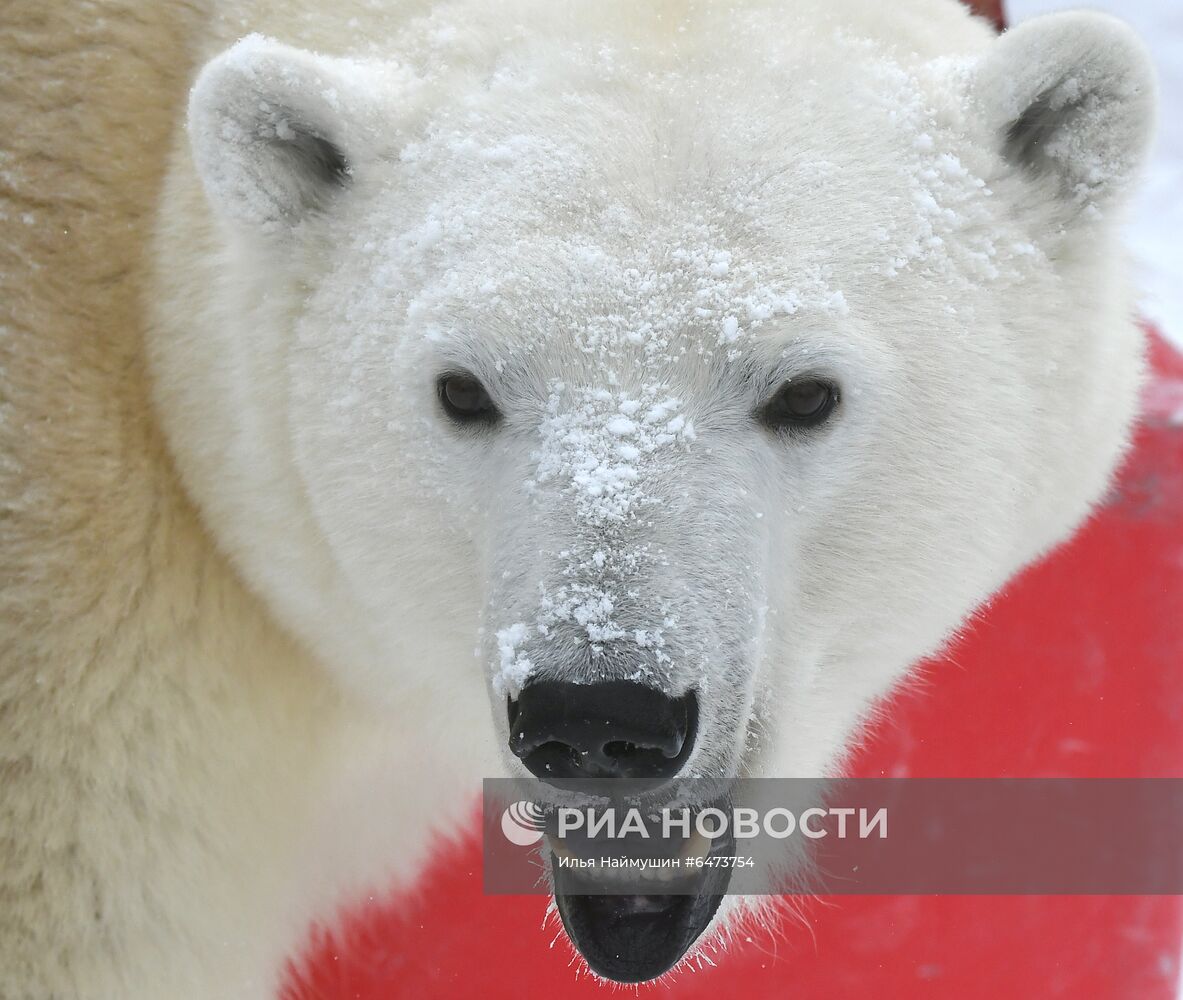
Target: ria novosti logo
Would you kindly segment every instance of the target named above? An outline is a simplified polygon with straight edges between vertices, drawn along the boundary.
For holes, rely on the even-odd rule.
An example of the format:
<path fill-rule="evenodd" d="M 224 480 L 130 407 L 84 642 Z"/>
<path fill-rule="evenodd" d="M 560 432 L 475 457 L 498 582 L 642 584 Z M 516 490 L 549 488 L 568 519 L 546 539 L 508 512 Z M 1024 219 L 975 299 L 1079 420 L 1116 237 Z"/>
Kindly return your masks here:
<path fill-rule="evenodd" d="M 506 839 L 517 846 L 526 847 L 534 845 L 541 840 L 546 824 L 546 815 L 542 808 L 535 803 L 527 800 L 522 800 L 513 803 L 504 810 L 501 819 L 501 829 Z"/>
<path fill-rule="evenodd" d="M 560 842 L 572 835 L 599 841 L 698 839 L 709 843 L 719 839 L 752 839 L 762 836 L 778 840 L 788 839 L 796 834 L 813 841 L 831 836 L 867 838 L 887 836 L 887 807 L 879 807 L 873 813 L 867 808 L 810 807 L 798 812 L 782 806 L 759 810 L 749 807 L 732 807 L 728 810 L 713 806 L 699 809 L 681 807 L 647 815 L 637 808 L 558 807 L 551 813 L 532 800 L 519 800 L 506 807 L 501 816 L 501 830 L 507 841 L 526 848 L 538 843 L 546 831 L 549 818 L 557 818 L 557 827 L 553 831 Z"/>
<path fill-rule="evenodd" d="M 614 796 L 602 781 L 582 783 L 562 804 L 536 800 L 514 779 L 486 779 L 483 796 L 484 886 L 492 894 L 548 893 L 561 878 L 571 893 L 590 895 L 694 895 L 702 888 L 703 871 L 726 870 L 730 878 L 711 884 L 711 892 L 756 895 L 982 895 L 1183 895 L 1183 779 L 943 779 L 881 778 L 877 779 L 738 779 L 724 798 L 711 783 L 689 788 L 658 806 L 628 787 Z"/>

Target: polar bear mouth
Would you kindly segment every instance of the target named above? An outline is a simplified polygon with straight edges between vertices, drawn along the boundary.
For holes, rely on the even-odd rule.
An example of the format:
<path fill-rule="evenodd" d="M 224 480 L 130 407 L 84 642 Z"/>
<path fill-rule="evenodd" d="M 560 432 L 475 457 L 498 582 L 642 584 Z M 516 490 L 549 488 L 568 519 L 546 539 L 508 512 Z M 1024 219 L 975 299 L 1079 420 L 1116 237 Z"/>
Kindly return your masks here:
<path fill-rule="evenodd" d="M 557 837 L 552 829 L 546 836 L 557 909 L 567 934 L 594 973 L 617 982 L 634 983 L 655 979 L 674 967 L 692 947 L 712 921 L 730 881 L 731 868 L 711 863 L 734 852 L 734 840 L 729 836 L 709 840 L 699 834 L 648 841 L 640 851 L 635 843 L 623 845 L 583 836 Z M 636 858 L 649 862 L 637 868 Z"/>

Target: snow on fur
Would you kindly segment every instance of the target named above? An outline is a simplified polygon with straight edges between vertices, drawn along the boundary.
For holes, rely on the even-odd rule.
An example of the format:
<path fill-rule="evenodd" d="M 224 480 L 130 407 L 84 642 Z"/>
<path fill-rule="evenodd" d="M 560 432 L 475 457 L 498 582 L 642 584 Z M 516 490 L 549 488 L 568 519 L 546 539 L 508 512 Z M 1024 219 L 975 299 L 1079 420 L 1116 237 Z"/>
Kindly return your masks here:
<path fill-rule="evenodd" d="M 691 357 L 709 365 L 742 365 L 762 329 L 792 317 L 840 321 L 849 314 L 847 287 L 911 270 L 938 277 L 949 289 L 1020 276 L 1041 258 L 1038 246 L 999 235 L 986 182 L 957 152 L 935 79 L 966 80 L 966 67 L 954 61 L 905 66 L 872 40 L 836 31 L 826 55 L 859 65 L 853 97 L 841 96 L 823 75 L 823 59 L 802 51 L 799 63 L 770 67 L 761 89 L 794 94 L 794 114 L 805 120 L 831 115 L 834 100 L 861 102 L 864 116 L 891 129 L 893 154 L 878 165 L 892 210 L 864 213 L 860 248 L 837 266 L 833 248 L 822 245 L 790 262 L 752 250 L 817 214 L 810 203 L 844 199 L 842 175 L 856 166 L 823 144 L 794 151 L 787 169 L 754 172 L 754 159 L 777 127 L 764 107 L 738 95 L 753 82 L 715 66 L 643 68 L 643 55 L 582 41 L 565 50 L 560 64 L 513 36 L 483 88 L 435 111 L 396 148 L 397 170 L 376 180 L 380 201 L 416 201 L 351 219 L 344 267 L 370 276 L 336 307 L 349 334 L 331 349 L 349 358 L 352 384 L 332 402 L 345 438 L 380 355 L 391 370 L 406 369 L 410 348 L 389 338 L 393 316 L 430 345 L 447 345 L 460 337 L 499 344 L 488 360 L 497 372 L 540 352 L 579 352 L 579 378 L 546 377 L 545 405 L 523 490 L 540 495 L 554 489 L 573 500 L 583 530 L 558 552 L 561 582 L 537 580 L 537 604 L 531 617 L 495 625 L 494 686 L 512 693 L 527 681 L 538 660 L 523 644 L 567 621 L 583 630 L 593 656 L 610 644 L 631 643 L 662 658 L 670 615 L 630 624 L 613 615 L 628 590 L 644 579 L 658 553 L 616 527 L 664 501 L 659 473 L 669 451 L 694 443 L 694 411 L 671 388 L 671 376 Z M 688 147 L 689 174 L 664 171 L 679 135 L 628 135 L 628 145 L 643 144 L 639 160 L 624 158 L 618 138 L 572 128 L 582 114 L 628 133 L 620 102 L 636 101 L 660 115 L 691 101 L 714 150 L 700 155 Z M 366 94 L 366 117 L 377 75 L 369 63 L 333 61 L 306 81 L 333 106 L 345 91 Z M 426 77 L 451 58 L 464 33 L 446 9 L 434 13 Z M 741 26 L 729 44 L 750 50 L 746 58 L 772 58 L 762 25 Z M 229 67 L 276 58 L 254 37 L 226 57 Z M 646 205 L 650 188 L 667 188 L 673 202 Z M 354 169 L 353 184 L 367 184 L 365 156 Z"/>

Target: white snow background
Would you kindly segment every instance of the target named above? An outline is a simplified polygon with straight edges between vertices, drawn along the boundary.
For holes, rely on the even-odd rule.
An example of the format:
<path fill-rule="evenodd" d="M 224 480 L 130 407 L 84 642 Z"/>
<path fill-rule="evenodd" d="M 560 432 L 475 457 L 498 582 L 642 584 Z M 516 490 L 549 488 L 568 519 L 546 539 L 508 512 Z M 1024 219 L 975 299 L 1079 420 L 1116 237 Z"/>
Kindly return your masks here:
<path fill-rule="evenodd" d="M 1183 112 L 1179 109 L 1183 102 L 1183 0 L 1100 0 L 1085 4 L 1071 0 L 1006 0 L 1005 5 L 1010 24 L 1047 12 L 1083 7 L 1106 11 L 1129 23 L 1142 37 L 1154 57 L 1159 78 L 1160 102 L 1157 141 L 1130 218 L 1128 243 L 1136 259 L 1144 313 L 1174 343 L 1183 349 Z"/>

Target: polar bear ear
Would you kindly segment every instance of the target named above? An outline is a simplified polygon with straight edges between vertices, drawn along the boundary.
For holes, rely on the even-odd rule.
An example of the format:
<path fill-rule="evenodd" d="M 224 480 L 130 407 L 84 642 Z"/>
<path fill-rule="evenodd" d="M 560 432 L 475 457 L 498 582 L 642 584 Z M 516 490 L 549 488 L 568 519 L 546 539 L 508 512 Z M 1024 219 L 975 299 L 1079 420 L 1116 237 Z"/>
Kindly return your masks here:
<path fill-rule="evenodd" d="M 205 65 L 190 94 L 188 128 L 194 162 L 211 204 L 225 217 L 266 230 L 285 229 L 326 208 L 351 182 L 360 127 L 347 116 L 355 106 L 364 106 L 364 97 L 351 101 L 356 83 L 344 70 L 344 63 L 256 36 L 249 36 Z"/>
<path fill-rule="evenodd" d="M 976 69 L 972 86 L 977 100 L 997 138 L 1004 160 L 1051 190 L 1054 196 L 1078 212 L 1086 206 L 1099 206 L 1123 195 L 1144 159 L 1153 131 L 1156 86 L 1149 56 L 1132 29 L 1114 18 L 1097 13 L 1073 12 L 1037 17 L 1003 34 Z"/>

